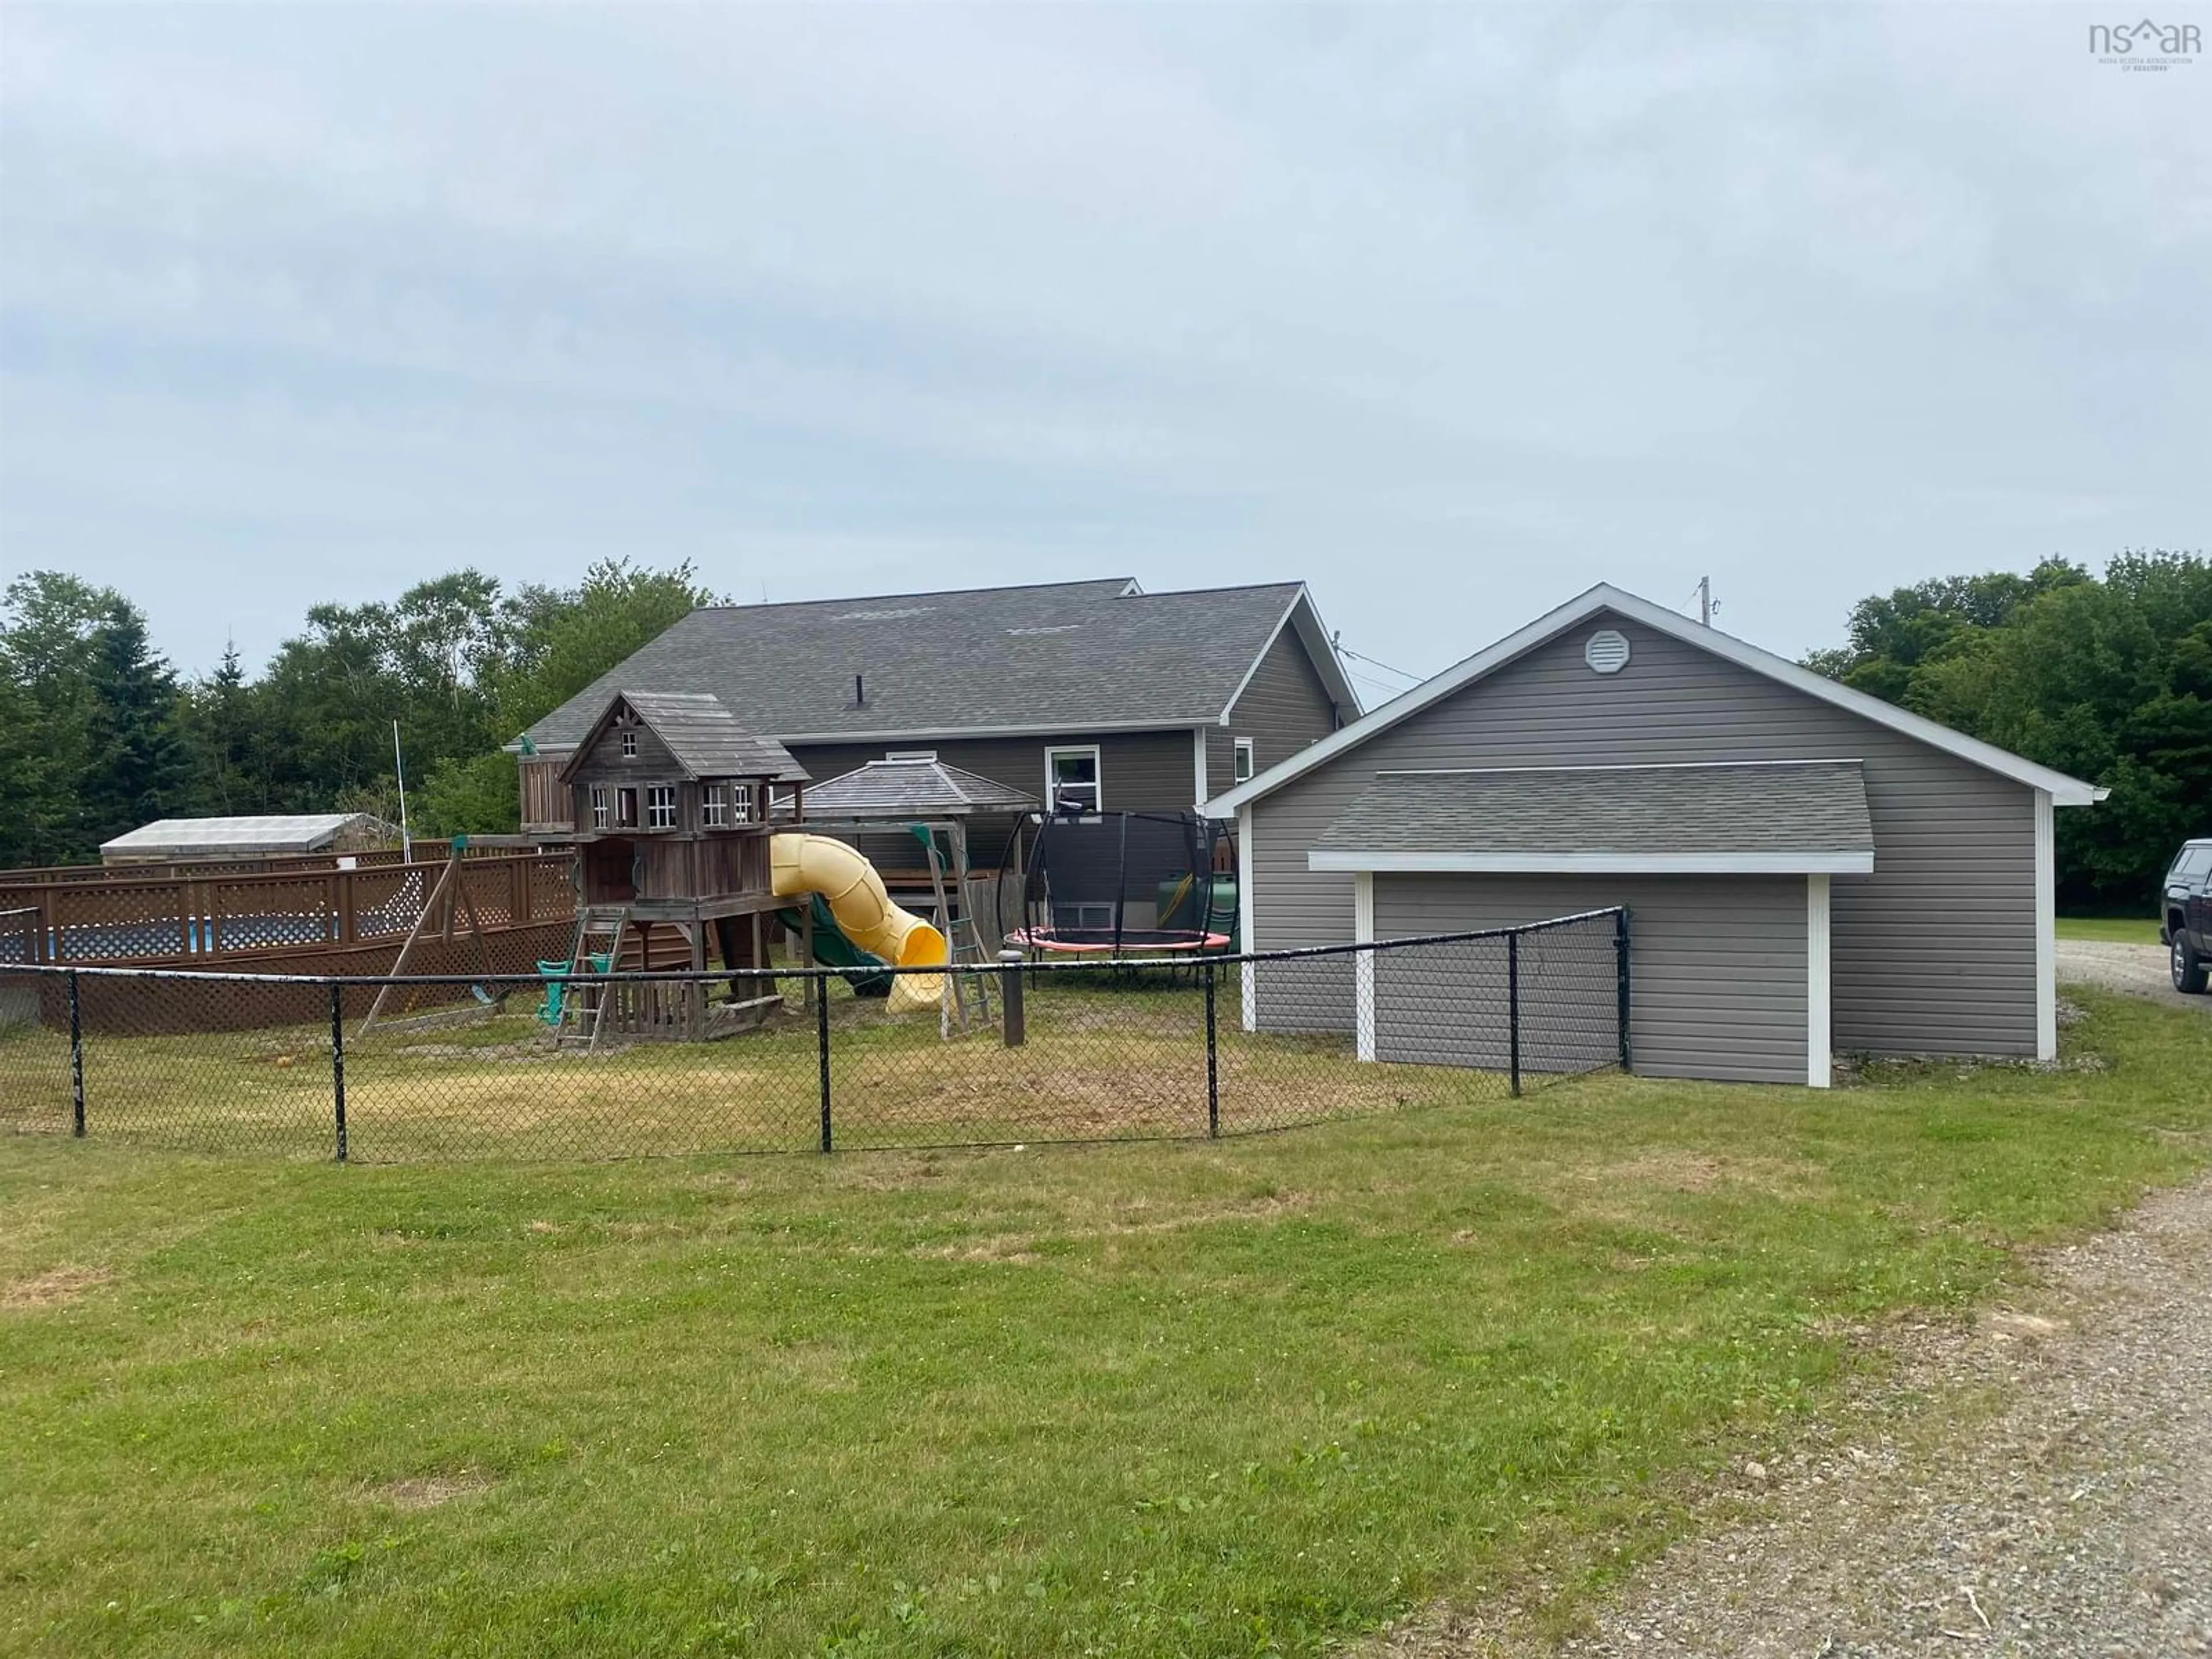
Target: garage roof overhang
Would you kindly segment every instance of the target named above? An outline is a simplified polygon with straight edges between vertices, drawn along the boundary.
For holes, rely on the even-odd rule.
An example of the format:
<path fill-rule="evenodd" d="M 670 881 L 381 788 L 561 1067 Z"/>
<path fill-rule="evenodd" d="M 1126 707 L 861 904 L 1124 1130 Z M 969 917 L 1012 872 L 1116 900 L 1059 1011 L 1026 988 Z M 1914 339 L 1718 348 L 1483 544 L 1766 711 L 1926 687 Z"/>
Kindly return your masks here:
<path fill-rule="evenodd" d="M 1858 761 L 1383 772 L 1319 837 L 1307 857 L 1310 869 L 1324 872 L 1606 874 L 1865 874 L 1874 868 L 1875 846 Z"/>

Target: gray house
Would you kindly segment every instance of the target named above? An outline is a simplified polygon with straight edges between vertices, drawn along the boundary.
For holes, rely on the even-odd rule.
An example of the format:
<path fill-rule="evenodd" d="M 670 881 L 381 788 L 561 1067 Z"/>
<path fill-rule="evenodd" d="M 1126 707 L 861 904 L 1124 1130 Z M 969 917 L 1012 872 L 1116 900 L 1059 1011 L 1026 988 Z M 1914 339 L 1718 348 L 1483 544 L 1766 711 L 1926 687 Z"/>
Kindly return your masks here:
<path fill-rule="evenodd" d="M 524 833 L 560 838 L 574 830 L 559 768 L 617 689 L 714 695 L 744 731 L 778 740 L 814 780 L 836 780 L 884 759 L 933 759 L 1034 799 L 1112 811 L 1186 812 L 1333 732 L 1360 710 L 1306 588 L 1298 582 L 1148 594 L 1127 577 L 1097 580 L 786 604 L 711 607 L 695 611 L 531 728 L 519 744 Z M 978 857 L 999 852 L 1016 815 L 981 813 L 969 831 Z"/>
<path fill-rule="evenodd" d="M 2103 791 L 1870 697 L 1629 593 L 1601 585 L 1212 801 L 1208 811 L 1237 818 L 1244 949 L 1262 950 L 1416 936 L 1524 922 L 1619 904 L 1631 908 L 1635 994 L 1632 1032 L 1637 1070 L 1652 1074 L 1826 1085 L 1832 1053 L 2051 1057 L 2056 1052 L 2052 810 L 2100 799 Z M 1395 1015 L 1388 981 L 1355 996 L 1351 975 L 1318 1002 L 1311 982 L 1272 984 L 1248 965 L 1243 1017 L 1249 1027 L 1353 1030 L 1363 1056 L 1448 1059 L 1457 1038 Z"/>

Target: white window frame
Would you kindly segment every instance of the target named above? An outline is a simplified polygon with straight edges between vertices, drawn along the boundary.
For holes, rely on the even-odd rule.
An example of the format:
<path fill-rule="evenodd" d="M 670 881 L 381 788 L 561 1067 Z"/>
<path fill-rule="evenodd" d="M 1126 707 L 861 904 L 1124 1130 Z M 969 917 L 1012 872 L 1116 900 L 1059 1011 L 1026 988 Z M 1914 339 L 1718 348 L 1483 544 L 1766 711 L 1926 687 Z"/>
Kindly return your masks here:
<path fill-rule="evenodd" d="M 1045 793 L 1048 811 L 1057 811 L 1060 797 L 1061 785 L 1056 771 L 1056 763 L 1060 757 L 1087 756 L 1091 762 L 1095 779 L 1090 786 L 1094 795 L 1087 813 L 1095 814 L 1103 811 L 1103 773 L 1101 744 L 1048 745 L 1044 751 Z"/>
<path fill-rule="evenodd" d="M 1256 772 L 1255 739 L 1240 737 L 1233 739 L 1234 750 L 1233 778 L 1237 785 L 1248 781 Z"/>
<path fill-rule="evenodd" d="M 607 786 L 592 786 L 590 789 L 590 806 L 593 829 L 605 830 L 612 827 L 613 808 L 611 792 Z"/>
<path fill-rule="evenodd" d="M 730 785 L 730 824 L 750 823 L 754 821 L 753 808 L 756 789 L 750 782 L 739 782 Z"/>
<path fill-rule="evenodd" d="M 639 791 L 634 787 L 617 787 L 615 791 L 615 828 L 639 828 Z M 625 805 L 628 810 L 628 817 L 623 816 Z"/>
<path fill-rule="evenodd" d="M 716 783 L 702 785 L 702 828 L 726 828 L 728 821 L 728 785 Z"/>
<path fill-rule="evenodd" d="M 645 828 L 651 830 L 672 830 L 677 827 L 678 799 L 676 787 L 672 785 L 647 785 L 644 792 L 645 811 Z"/>
<path fill-rule="evenodd" d="M 626 758 L 635 758 L 638 753 L 638 741 L 635 729 L 624 729 L 620 735 L 621 754 Z"/>
<path fill-rule="evenodd" d="M 935 762 L 939 759 L 938 751 L 933 750 L 887 750 L 884 757 L 887 761 Z"/>

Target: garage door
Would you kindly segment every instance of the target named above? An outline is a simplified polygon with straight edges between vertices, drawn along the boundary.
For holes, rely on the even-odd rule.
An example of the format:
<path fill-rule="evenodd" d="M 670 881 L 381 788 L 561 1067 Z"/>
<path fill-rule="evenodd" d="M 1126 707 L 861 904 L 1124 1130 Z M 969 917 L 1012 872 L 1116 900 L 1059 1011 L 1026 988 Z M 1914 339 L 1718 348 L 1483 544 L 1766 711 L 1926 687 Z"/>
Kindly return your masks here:
<path fill-rule="evenodd" d="M 1593 908 L 1624 904 L 1632 909 L 1632 1045 L 1636 1072 L 1652 1075 L 1803 1084 L 1808 1076 L 1808 887 L 1804 876 L 1576 877 L 1375 874 L 1375 935 L 1382 939 L 1523 924 Z M 1499 975 L 1446 994 L 1420 977 L 1449 970 L 1419 952 L 1400 963 L 1382 952 L 1376 969 L 1376 1055 L 1378 1060 L 1503 1066 L 1506 988 Z M 1565 930 L 1548 962 L 1545 934 L 1522 942 L 1522 1065 L 1527 1070 L 1583 1070 L 1604 1062 L 1615 1031 L 1609 984 L 1561 952 L 1593 949 L 1584 930 Z M 1441 1023 L 1434 1011 L 1448 1006 L 1466 1012 Z"/>

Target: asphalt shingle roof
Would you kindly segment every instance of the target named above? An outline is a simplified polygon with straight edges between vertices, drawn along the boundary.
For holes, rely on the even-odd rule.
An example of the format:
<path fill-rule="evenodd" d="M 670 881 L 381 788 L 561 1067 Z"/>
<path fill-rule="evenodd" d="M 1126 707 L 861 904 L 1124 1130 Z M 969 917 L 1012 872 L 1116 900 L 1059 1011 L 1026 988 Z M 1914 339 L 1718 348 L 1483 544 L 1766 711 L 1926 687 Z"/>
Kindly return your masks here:
<path fill-rule="evenodd" d="M 749 734 L 711 694 L 622 690 L 607 696 L 586 726 L 586 732 L 621 701 L 666 745 L 693 778 L 765 778 L 778 781 L 805 782 L 811 776 L 779 742 Z"/>
<path fill-rule="evenodd" d="M 897 817 L 929 813 L 963 815 L 976 811 L 1026 811 L 1039 809 L 1040 800 L 1018 789 L 939 761 L 878 760 L 811 787 L 805 793 L 805 810 L 810 816 Z"/>
<path fill-rule="evenodd" d="M 786 739 L 884 733 L 946 735 L 964 731 L 1193 725 L 1218 719 L 1300 590 L 1291 583 L 1158 594 L 1127 594 L 1127 579 L 1104 580 L 789 604 L 715 607 L 695 611 L 529 730 L 538 748 L 565 749 L 580 741 L 618 687 L 635 685 L 715 696 L 742 729 Z"/>
<path fill-rule="evenodd" d="M 1318 837 L 1315 850 L 1352 853 L 1575 854 L 1872 853 L 1874 843 L 1860 767 L 1855 760 L 1796 763 L 1650 766 L 1383 773 Z"/>

